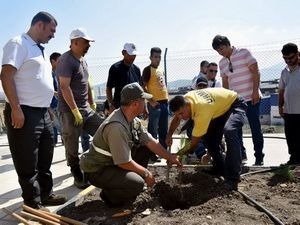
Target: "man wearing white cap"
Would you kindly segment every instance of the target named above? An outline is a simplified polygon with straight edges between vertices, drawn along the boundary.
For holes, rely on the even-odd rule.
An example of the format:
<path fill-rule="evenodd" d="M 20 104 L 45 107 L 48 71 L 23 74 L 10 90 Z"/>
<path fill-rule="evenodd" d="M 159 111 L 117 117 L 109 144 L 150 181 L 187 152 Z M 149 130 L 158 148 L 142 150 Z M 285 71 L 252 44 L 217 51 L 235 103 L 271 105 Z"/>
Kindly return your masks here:
<path fill-rule="evenodd" d="M 164 149 L 162 145 L 144 128 L 137 116 L 144 112 L 145 104 L 145 99 L 151 99 L 152 95 L 145 92 L 141 86 L 136 82 L 127 85 L 123 88 L 120 94 L 120 101 L 121 107 L 113 112 L 100 126 L 93 138 L 92 145 L 89 152 L 84 153 L 80 161 L 80 166 L 87 173 L 87 178 L 93 185 L 102 189 L 100 196 L 104 202 L 110 206 L 120 206 L 124 204 L 129 203 L 134 200 L 143 189 L 145 183 L 150 187 L 154 185 L 155 179 L 153 175 L 147 168 L 148 161 L 147 157 L 151 151 L 169 161 L 170 164 L 174 164 L 181 165 L 176 155 L 173 155 Z"/>
<path fill-rule="evenodd" d="M 133 64 L 137 54 L 137 50 L 135 44 L 131 43 L 125 43 L 122 52 L 123 58 L 124 59 L 112 65 L 110 69 L 106 86 L 106 93 L 109 106 L 110 110 L 110 114 L 115 108 L 120 108 L 120 93 L 123 87 L 128 84 L 135 82 L 141 83 L 141 74 L 140 70 L 137 66 Z M 114 87 L 114 97 L 112 94 L 112 90 Z"/>
<path fill-rule="evenodd" d="M 57 66 L 56 73 L 59 79 L 59 88 L 58 93 L 59 97 L 58 110 L 59 110 L 63 133 L 63 138 L 66 151 L 67 165 L 71 167 L 71 172 L 74 177 L 74 185 L 79 188 L 83 188 L 87 187 L 87 183 L 85 182 L 84 177 L 79 167 L 78 148 L 79 137 L 82 131 L 83 130 L 93 136 L 103 120 L 95 113 L 96 105 L 93 99 L 91 89 L 88 80 L 89 75 L 87 63 L 83 57 L 87 53 L 91 42 L 95 41 L 86 32 L 83 28 L 79 28 L 72 31 L 70 35 L 71 44 L 70 49 L 61 56 Z"/>

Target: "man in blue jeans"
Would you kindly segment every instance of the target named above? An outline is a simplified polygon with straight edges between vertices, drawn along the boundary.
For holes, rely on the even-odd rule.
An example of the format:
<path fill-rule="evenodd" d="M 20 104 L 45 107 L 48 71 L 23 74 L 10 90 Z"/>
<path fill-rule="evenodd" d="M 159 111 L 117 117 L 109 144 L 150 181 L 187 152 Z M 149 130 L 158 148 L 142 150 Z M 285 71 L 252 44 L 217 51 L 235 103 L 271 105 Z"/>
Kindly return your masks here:
<path fill-rule="evenodd" d="M 219 64 L 223 87 L 235 91 L 244 98 L 248 106 L 246 115 L 248 119 L 251 131 L 255 154 L 254 154 L 256 159 L 254 165 L 258 166 L 263 165 L 263 157 L 264 159 L 263 146 L 264 142 L 259 118 L 260 94 L 259 86 L 260 84 L 260 75 L 257 62 L 250 52 L 250 51 L 244 48 L 236 48 L 230 44 L 229 39 L 224 36 L 218 35 L 213 38 L 212 47 L 223 57 L 220 61 Z M 242 153 L 242 159 L 247 159 L 245 150 L 241 137 Z M 242 130 L 240 135 L 242 138 Z"/>
<path fill-rule="evenodd" d="M 166 148 L 167 147 L 165 141 L 168 128 L 168 94 L 166 85 L 165 80 L 164 73 L 161 68 L 159 68 L 160 63 L 161 59 L 161 49 L 157 47 L 153 47 L 150 51 L 150 61 L 151 61 L 150 65 L 144 68 L 142 76 L 144 90 L 149 93 L 153 96 L 148 102 L 147 106 L 149 114 L 148 127 L 148 132 L 155 138 L 159 140 L 160 144 Z M 157 158 L 154 153 L 150 159 L 153 161 L 157 161 Z"/>

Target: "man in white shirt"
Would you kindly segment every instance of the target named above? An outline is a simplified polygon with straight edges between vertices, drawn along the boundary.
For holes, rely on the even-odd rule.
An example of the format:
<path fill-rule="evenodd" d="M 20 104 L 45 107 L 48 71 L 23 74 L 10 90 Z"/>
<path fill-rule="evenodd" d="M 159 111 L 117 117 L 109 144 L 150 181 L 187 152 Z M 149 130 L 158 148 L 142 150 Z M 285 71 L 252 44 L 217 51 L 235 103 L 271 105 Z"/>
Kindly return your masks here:
<path fill-rule="evenodd" d="M 3 89 L 7 98 L 4 113 L 8 139 L 11 153 L 22 191 L 22 196 L 25 204 L 31 207 L 39 209 L 46 209 L 41 205 L 58 205 L 66 202 L 66 198 L 56 195 L 52 193 L 53 182 L 50 167 L 52 162 L 54 145 L 53 129 L 48 109 L 54 92 L 52 83 L 51 66 L 49 59 L 44 52 L 44 48 L 39 44 L 45 44 L 53 37 L 56 30 L 57 22 L 53 16 L 46 12 L 40 12 L 33 17 L 29 31 L 10 40 L 3 48 L 3 55 L 1 77 Z"/>

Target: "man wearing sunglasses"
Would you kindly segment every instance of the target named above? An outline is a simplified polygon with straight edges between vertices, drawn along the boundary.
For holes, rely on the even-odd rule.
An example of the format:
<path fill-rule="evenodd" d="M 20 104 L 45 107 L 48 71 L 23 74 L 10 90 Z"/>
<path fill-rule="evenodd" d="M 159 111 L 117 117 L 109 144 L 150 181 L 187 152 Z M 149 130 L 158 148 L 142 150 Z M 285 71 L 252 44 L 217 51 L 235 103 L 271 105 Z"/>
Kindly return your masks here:
<path fill-rule="evenodd" d="M 284 118 L 285 126 L 285 131 L 286 139 L 288 147 L 288 151 L 290 155 L 290 158 L 287 164 L 300 164 L 300 145 L 298 132 L 297 132 L 300 125 L 300 104 L 299 100 L 300 96 L 300 71 L 298 54 L 298 47 L 293 43 L 288 43 L 283 46 L 282 50 L 283 58 L 287 66 L 282 72 L 279 85 L 279 111 L 280 115 Z"/>
<path fill-rule="evenodd" d="M 252 55 L 248 50 L 243 48 L 239 49 L 231 46 L 229 39 L 225 36 L 218 35 L 213 38 L 212 46 L 223 58 L 221 59 L 219 64 L 223 87 L 235 91 L 244 98 L 248 105 L 247 112 L 247 116 L 251 130 L 256 160 L 254 165 L 258 166 L 263 165 L 263 157 L 264 159 L 263 146 L 264 142 L 259 117 L 260 95 L 259 85 L 260 83 L 260 75 L 256 59 Z M 247 159 L 244 146 L 242 146 L 242 159 Z"/>
<path fill-rule="evenodd" d="M 218 72 L 218 65 L 214 62 L 210 62 L 212 63 L 209 63 L 207 72 L 206 77 L 208 81 L 208 87 L 222 87 L 221 83 L 220 81 L 216 79 L 216 76 Z"/>

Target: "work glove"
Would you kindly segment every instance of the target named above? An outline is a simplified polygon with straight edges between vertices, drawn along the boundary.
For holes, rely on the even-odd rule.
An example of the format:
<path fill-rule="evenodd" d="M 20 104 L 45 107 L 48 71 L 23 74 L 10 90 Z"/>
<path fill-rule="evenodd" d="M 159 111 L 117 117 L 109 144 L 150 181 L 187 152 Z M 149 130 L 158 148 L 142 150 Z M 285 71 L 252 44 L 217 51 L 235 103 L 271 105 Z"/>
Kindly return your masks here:
<path fill-rule="evenodd" d="M 95 102 L 94 103 L 90 105 L 90 107 L 92 110 L 96 111 L 97 105 Z"/>
<path fill-rule="evenodd" d="M 76 109 L 71 110 L 74 116 L 75 120 L 74 125 L 76 126 L 80 126 L 83 122 L 83 118 L 78 108 L 74 108 Z"/>

